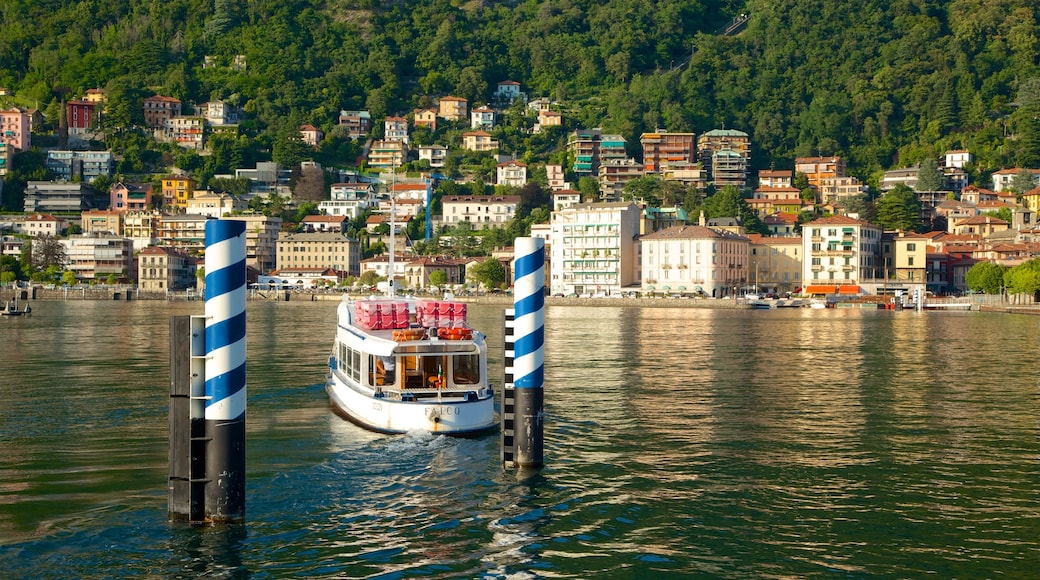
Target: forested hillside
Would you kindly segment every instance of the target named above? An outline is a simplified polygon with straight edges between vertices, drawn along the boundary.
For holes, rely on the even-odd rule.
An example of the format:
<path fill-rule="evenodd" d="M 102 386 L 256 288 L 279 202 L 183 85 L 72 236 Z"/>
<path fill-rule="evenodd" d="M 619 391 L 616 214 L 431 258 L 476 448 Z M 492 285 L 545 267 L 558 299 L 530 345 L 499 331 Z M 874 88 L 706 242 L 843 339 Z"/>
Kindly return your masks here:
<path fill-rule="evenodd" d="M 476 103 L 487 101 L 499 80 L 518 80 L 530 96 L 547 96 L 566 104 L 565 117 L 572 126 L 599 127 L 625 135 L 636 154 L 640 132 L 656 129 L 699 132 L 723 126 L 748 131 L 754 144 L 753 165 L 790 169 L 793 156 L 844 154 L 852 172 L 868 179 L 886 168 L 908 164 L 951 148 L 970 148 L 978 157 L 977 174 L 1012 165 L 1040 167 L 1040 29 L 1032 0 L 767 0 L 730 1 L 662 0 L 529 0 L 516 2 L 443 0 L 242 0 L 0 0 L 0 85 L 35 103 L 56 121 L 61 99 L 82 95 L 87 88 L 105 87 L 111 99 L 107 125 L 139 123 L 139 99 L 156 92 L 194 103 L 220 98 L 245 108 L 247 134 L 271 139 L 306 122 L 330 130 L 340 109 L 369 109 L 374 116 L 410 112 L 424 96 L 457 95 Z M 717 32 L 741 12 L 752 17 L 738 35 L 724 37 Z M 235 55 L 245 55 L 245 69 L 230 67 Z"/>

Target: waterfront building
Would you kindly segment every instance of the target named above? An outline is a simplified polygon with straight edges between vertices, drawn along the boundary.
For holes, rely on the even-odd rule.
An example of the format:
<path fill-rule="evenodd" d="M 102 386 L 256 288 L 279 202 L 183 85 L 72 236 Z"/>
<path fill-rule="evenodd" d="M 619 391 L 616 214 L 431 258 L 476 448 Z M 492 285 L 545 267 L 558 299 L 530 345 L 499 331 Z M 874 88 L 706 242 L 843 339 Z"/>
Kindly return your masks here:
<path fill-rule="evenodd" d="M 140 251 L 138 257 L 138 288 L 143 292 L 162 292 L 184 290 L 195 287 L 197 283 L 196 273 L 198 264 L 195 259 L 173 248 L 157 246 L 150 246 Z"/>
<path fill-rule="evenodd" d="M 882 238 L 882 254 L 884 269 L 882 276 L 895 285 L 921 286 L 926 284 L 927 256 L 932 235 L 909 232 L 897 231 L 895 232 L 884 232 Z"/>
<path fill-rule="evenodd" d="M 870 223 L 845 216 L 829 216 L 802 225 L 803 282 L 807 287 L 816 286 L 827 287 L 831 289 L 815 293 L 827 294 L 836 292 L 838 285 L 847 293 L 859 294 L 861 284 L 874 282 L 884 272 L 881 251 L 882 229 Z"/>
<path fill-rule="evenodd" d="M 803 267 L 801 238 L 793 235 L 781 236 L 762 236 L 758 234 L 750 234 L 749 279 L 759 293 L 773 293 L 780 295 L 797 290 L 802 287 L 802 271 Z"/>
<path fill-rule="evenodd" d="M 645 292 L 682 293 L 701 294 L 718 298 L 730 296 L 747 283 L 748 273 L 749 239 L 741 235 L 700 225 L 677 225 L 650 233 L 639 238 L 640 277 L 641 290 Z"/>
<path fill-rule="evenodd" d="M 547 282 L 553 294 L 570 295 L 619 294 L 625 289 L 637 287 L 639 264 L 636 243 L 642 209 L 630 202 L 580 204 L 553 212 L 551 222 L 550 260 L 553 265 L 551 276 Z"/>
<path fill-rule="evenodd" d="M 74 273 L 78 281 L 106 281 L 110 275 L 122 282 L 130 280 L 136 272 L 133 267 L 134 254 L 133 241 L 121 236 L 109 233 L 97 232 L 58 240 L 64 246 L 66 257 L 65 267 Z"/>
<path fill-rule="evenodd" d="M 338 233 L 305 233 L 281 232 L 277 240 L 276 261 L 276 269 L 280 271 L 289 269 L 308 268 L 331 269 L 342 275 L 359 276 L 361 252 L 359 240 L 346 237 Z"/>
<path fill-rule="evenodd" d="M 214 217 L 190 214 L 175 214 L 173 215 L 163 215 L 159 221 L 157 236 L 161 245 L 178 248 L 191 255 L 202 255 L 205 247 L 205 224 Z"/>

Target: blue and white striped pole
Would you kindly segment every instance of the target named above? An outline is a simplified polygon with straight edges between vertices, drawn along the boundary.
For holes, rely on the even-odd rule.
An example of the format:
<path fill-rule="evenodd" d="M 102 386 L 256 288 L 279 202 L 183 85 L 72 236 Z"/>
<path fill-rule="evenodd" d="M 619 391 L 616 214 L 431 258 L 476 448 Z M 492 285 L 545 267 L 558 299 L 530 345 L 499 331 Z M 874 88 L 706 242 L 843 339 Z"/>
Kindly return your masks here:
<path fill-rule="evenodd" d="M 544 397 L 544 282 L 544 242 L 542 238 L 525 237 L 515 239 L 514 282 L 514 338 L 513 381 L 516 399 L 515 451 L 514 462 L 518 467 L 539 467 L 543 465 Z"/>
<path fill-rule="evenodd" d="M 205 381 L 206 406 L 205 410 L 206 432 L 210 440 L 206 457 L 206 475 L 205 512 L 208 520 L 216 522 L 242 523 L 245 516 L 245 428 L 246 406 L 246 281 L 245 222 L 234 220 L 210 220 L 205 227 L 205 340 L 206 344 Z"/>

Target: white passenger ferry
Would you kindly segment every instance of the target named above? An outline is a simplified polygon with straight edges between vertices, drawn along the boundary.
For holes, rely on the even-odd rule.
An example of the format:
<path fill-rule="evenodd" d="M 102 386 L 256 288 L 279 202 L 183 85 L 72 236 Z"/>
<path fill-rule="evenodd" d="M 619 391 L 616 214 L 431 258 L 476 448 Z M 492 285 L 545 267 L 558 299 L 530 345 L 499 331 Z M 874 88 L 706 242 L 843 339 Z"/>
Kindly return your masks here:
<path fill-rule="evenodd" d="M 472 434 L 497 427 L 493 390 L 487 374 L 487 347 L 484 335 L 469 326 L 466 317 L 466 303 L 449 300 L 395 299 L 391 297 L 351 300 L 345 296 L 338 307 L 336 336 L 327 374 L 327 390 L 331 405 L 338 414 L 368 429 L 389 433 L 420 431 L 457 435 Z"/>

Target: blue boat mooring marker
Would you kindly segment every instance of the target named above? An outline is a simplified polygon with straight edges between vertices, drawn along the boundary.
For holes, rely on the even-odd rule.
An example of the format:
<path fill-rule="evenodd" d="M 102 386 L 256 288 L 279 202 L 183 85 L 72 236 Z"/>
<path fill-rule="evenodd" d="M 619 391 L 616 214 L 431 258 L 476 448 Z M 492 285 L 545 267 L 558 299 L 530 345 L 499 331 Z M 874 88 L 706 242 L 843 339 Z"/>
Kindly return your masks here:
<path fill-rule="evenodd" d="M 171 363 L 169 486 L 168 518 L 196 523 L 243 523 L 245 518 L 246 319 L 245 222 L 228 220 L 211 220 L 205 226 L 205 316 L 171 316 Z"/>
<path fill-rule="evenodd" d="M 526 237 L 515 239 L 514 308 L 505 310 L 504 365 L 505 376 L 502 401 L 502 422 L 501 429 L 502 461 L 508 467 L 535 468 L 543 466 L 544 410 L 544 239 Z"/>

